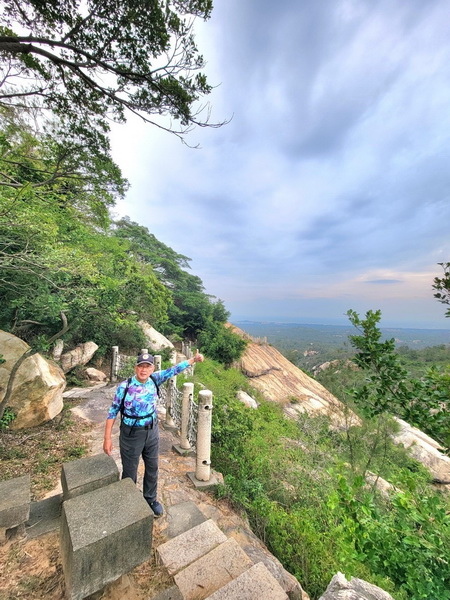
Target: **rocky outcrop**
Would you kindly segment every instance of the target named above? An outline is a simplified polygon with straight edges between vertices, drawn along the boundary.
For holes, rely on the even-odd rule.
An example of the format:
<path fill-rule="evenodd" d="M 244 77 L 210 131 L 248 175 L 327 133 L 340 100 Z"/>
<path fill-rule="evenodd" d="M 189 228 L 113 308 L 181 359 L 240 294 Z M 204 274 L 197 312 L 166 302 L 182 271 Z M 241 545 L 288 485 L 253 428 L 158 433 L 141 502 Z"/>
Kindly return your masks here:
<path fill-rule="evenodd" d="M 107 378 L 106 374 L 99 370 L 94 368 L 88 368 L 84 371 L 89 381 L 96 382 L 103 382 L 107 380 Z"/>
<path fill-rule="evenodd" d="M 241 390 L 239 390 L 236 394 L 237 399 L 249 408 L 251 408 L 256 409 L 258 406 L 257 402 L 248 394 L 245 392 Z"/>
<path fill-rule="evenodd" d="M 144 321 L 139 321 L 139 325 L 142 329 L 147 341 L 150 351 L 154 353 L 162 350 L 165 348 L 169 348 L 173 349 L 174 345 L 163 335 L 157 331 L 149 324 Z"/>
<path fill-rule="evenodd" d="M 293 418 L 305 412 L 313 416 L 322 415 L 327 415 L 334 427 L 345 428 L 351 425 L 360 425 L 360 419 L 318 382 L 307 375 L 283 356 L 280 352 L 270 345 L 254 343 L 243 331 L 232 325 L 228 325 L 233 331 L 248 341 L 247 347 L 240 361 L 238 366 L 243 373 L 251 379 L 251 385 L 261 392 L 266 399 L 282 404 L 287 415 Z"/>
<path fill-rule="evenodd" d="M 438 482 L 450 482 L 450 458 L 439 451 L 440 446 L 436 441 L 426 434 L 399 418 L 395 418 L 401 429 L 393 437 L 395 443 L 403 445 L 412 457 L 423 464 L 432 474 Z"/>
<path fill-rule="evenodd" d="M 55 343 L 52 352 L 53 360 L 57 362 L 60 360 L 64 347 L 64 342 L 62 339 L 58 339 Z"/>
<path fill-rule="evenodd" d="M 342 573 L 338 572 L 331 581 L 325 593 L 321 596 L 319 600 L 393 600 L 392 596 L 380 588 L 374 585 L 368 583 L 363 580 L 353 577 L 348 581 Z"/>
<path fill-rule="evenodd" d="M 400 490 L 378 475 L 369 471 L 367 471 L 365 475 L 366 485 L 367 488 L 376 488 L 380 493 L 380 494 L 386 498 L 388 498 L 391 493 L 399 492 Z"/>
<path fill-rule="evenodd" d="M 77 345 L 74 349 L 61 355 L 60 361 L 63 372 L 66 373 L 78 366 L 87 364 L 93 356 L 98 348 L 97 344 L 91 341 Z"/>
<path fill-rule="evenodd" d="M 16 413 L 16 417 L 9 426 L 13 429 L 36 426 L 53 418 L 60 413 L 63 407 L 63 401 L 62 396 L 66 383 L 64 375 L 59 366 L 36 353 L 24 359 L 15 374 L 11 396 L 7 404 Z M 17 362 L 30 348 L 24 341 L 9 333 L 0 330 L 0 342 L 1 354 L 6 362 L 0 365 L 0 402 L 4 398 L 12 369 Z"/>
<path fill-rule="evenodd" d="M 313 374 L 316 375 L 316 373 L 325 371 L 329 369 L 335 369 L 335 372 L 339 372 L 340 369 L 359 370 L 359 368 L 353 361 L 349 360 L 341 361 L 343 360 L 335 359 L 337 360 L 328 361 L 312 368 Z"/>

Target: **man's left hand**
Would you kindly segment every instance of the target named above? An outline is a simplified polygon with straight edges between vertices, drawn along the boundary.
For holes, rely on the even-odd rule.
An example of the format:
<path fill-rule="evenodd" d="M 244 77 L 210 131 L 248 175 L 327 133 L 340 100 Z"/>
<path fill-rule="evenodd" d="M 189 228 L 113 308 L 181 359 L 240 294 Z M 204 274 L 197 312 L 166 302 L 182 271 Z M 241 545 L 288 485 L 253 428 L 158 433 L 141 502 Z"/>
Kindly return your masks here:
<path fill-rule="evenodd" d="M 193 358 L 194 362 L 203 362 L 204 360 L 204 356 L 202 354 L 201 355 L 197 349 L 196 353 Z"/>

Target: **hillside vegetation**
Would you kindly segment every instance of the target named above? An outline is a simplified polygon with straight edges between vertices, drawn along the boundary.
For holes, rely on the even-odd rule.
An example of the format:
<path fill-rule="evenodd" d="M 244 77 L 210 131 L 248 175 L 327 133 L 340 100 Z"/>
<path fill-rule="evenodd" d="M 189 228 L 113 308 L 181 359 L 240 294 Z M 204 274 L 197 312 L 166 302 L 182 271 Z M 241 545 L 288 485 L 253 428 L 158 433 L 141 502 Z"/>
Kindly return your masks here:
<path fill-rule="evenodd" d="M 235 369 L 224 370 L 217 362 L 208 361 L 196 368 L 195 379 L 199 388 L 205 386 L 214 392 L 212 464 L 225 475 L 225 483 L 219 492 L 247 514 L 254 530 L 289 571 L 296 576 L 313 600 L 320 597 L 334 574 L 339 570 L 349 576 L 356 576 L 378 585 L 391 593 L 396 600 L 450 599 L 450 568 L 448 557 L 450 542 L 450 504 L 448 496 L 434 490 L 430 483 L 431 476 L 402 449 L 393 445 L 389 437 L 397 426 L 386 413 L 364 420 L 363 426 L 343 431 L 331 430 L 327 418 L 312 418 L 305 415 L 294 421 L 285 418 L 279 405 L 266 402 L 250 387 L 247 379 Z M 396 488 L 387 497 L 374 486 L 366 484 L 365 475 L 370 471 L 389 481 Z M 259 400 L 258 410 L 247 409 L 235 399 L 238 389 L 244 389 Z"/>

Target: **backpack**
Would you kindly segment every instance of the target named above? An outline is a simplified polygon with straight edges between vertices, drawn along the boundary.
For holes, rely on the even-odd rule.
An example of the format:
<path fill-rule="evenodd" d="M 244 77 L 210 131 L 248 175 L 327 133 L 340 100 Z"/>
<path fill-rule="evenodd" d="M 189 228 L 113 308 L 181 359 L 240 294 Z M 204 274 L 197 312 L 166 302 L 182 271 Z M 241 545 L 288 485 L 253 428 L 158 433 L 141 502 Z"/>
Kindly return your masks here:
<path fill-rule="evenodd" d="M 153 413 L 146 415 L 139 416 L 131 415 L 125 412 L 124 402 L 132 379 L 131 377 L 127 379 L 127 384 L 124 393 L 122 397 L 120 407 L 121 418 L 122 422 L 124 417 L 132 419 L 137 420 L 148 418 L 153 415 Z M 160 388 L 152 374 L 150 378 L 153 382 L 156 388 L 158 398 L 160 398 Z"/>

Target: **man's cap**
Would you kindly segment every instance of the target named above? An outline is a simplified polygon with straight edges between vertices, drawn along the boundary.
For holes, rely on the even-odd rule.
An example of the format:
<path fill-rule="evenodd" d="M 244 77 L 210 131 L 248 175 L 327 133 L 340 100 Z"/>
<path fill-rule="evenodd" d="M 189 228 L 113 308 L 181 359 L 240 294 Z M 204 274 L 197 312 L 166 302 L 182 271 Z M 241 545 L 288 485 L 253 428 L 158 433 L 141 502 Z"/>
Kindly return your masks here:
<path fill-rule="evenodd" d="M 150 364 L 154 364 L 154 358 L 151 354 L 145 353 L 141 354 L 139 354 L 137 358 L 136 365 L 138 365 L 146 363 Z"/>

